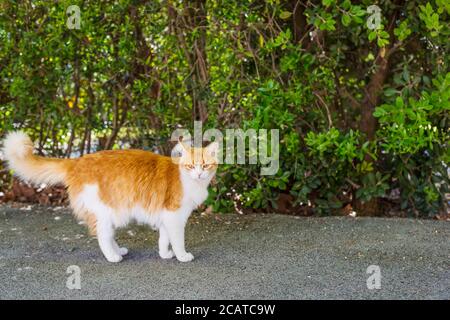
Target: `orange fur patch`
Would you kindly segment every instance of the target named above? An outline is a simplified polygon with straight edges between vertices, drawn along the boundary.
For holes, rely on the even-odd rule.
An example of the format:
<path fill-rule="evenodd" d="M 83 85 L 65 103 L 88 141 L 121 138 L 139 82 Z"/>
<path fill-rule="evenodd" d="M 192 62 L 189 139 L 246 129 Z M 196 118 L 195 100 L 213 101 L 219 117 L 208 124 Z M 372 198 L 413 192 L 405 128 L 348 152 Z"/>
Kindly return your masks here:
<path fill-rule="evenodd" d="M 179 176 L 179 169 L 177 164 L 173 163 L 171 158 L 139 150 L 117 150 L 115 151 L 103 151 L 87 155 L 77 159 L 67 168 L 66 183 L 71 201 L 73 201 L 82 190 L 84 185 L 89 184 L 98 185 L 100 198 L 105 204 L 119 212 L 123 209 L 130 209 L 138 204 L 152 214 L 162 209 L 175 210 L 179 208 L 182 195 L 182 188 Z M 89 213 L 76 213 L 81 217 Z M 95 229 L 90 226 L 93 222 L 89 223 L 90 229 Z"/>

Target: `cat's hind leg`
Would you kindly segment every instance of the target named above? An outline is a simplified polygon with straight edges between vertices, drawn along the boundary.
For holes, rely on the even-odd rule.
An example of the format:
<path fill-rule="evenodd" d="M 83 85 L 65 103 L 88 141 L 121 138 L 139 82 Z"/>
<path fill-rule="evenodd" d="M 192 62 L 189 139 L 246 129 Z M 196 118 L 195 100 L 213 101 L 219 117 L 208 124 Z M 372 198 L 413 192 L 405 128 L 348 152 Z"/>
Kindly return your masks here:
<path fill-rule="evenodd" d="M 122 256 L 126 255 L 127 253 L 128 255 L 128 249 L 125 247 L 120 247 L 115 240 L 114 238 L 113 241 L 113 245 L 116 251 L 117 252 Z"/>
<path fill-rule="evenodd" d="M 87 210 L 74 207 L 73 210 L 74 214 L 78 220 L 82 223 L 87 226 L 89 235 L 94 236 L 96 236 L 97 232 L 96 230 L 97 220 L 96 215 L 91 212 Z"/>
<path fill-rule="evenodd" d="M 123 259 L 120 253 L 120 249 L 115 241 L 114 236 L 114 229 L 113 224 L 111 220 L 104 217 L 102 219 L 98 219 L 97 224 L 97 235 L 98 241 L 100 248 L 106 259 L 110 262 L 119 262 Z"/>
<path fill-rule="evenodd" d="M 92 236 L 97 236 L 97 218 L 95 214 L 87 210 L 80 210 L 74 209 L 74 212 L 78 219 L 82 220 L 87 226 L 88 228 L 89 234 Z M 114 248 L 114 250 L 122 256 L 126 255 L 128 253 L 128 249 L 124 247 L 120 247 L 114 239 L 112 244 Z"/>
<path fill-rule="evenodd" d="M 71 195 L 72 206 L 81 210 L 76 211 L 86 211 L 93 214 L 95 217 L 95 230 L 100 248 L 106 259 L 110 262 L 119 262 L 123 259 L 121 253 L 125 253 L 125 250 L 121 250 L 115 241 L 114 236 L 114 225 L 113 220 L 114 214 L 113 209 L 109 207 L 100 199 L 97 185 L 84 185 L 80 193 L 76 195 Z"/>

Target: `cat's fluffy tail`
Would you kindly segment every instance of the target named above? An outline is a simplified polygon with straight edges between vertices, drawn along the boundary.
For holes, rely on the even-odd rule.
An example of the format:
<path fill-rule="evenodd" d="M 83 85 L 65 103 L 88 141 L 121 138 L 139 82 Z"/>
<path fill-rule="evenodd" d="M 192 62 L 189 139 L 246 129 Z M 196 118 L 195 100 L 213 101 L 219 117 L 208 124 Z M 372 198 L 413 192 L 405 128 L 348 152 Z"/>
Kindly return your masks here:
<path fill-rule="evenodd" d="M 48 158 L 33 155 L 33 144 L 30 138 L 23 132 L 18 131 L 9 133 L 3 141 L 3 154 L 8 163 L 10 169 L 23 180 L 30 181 L 37 184 L 45 183 L 50 185 L 59 184 L 63 184 L 65 180 L 68 165 L 70 161 L 66 159 Z"/>

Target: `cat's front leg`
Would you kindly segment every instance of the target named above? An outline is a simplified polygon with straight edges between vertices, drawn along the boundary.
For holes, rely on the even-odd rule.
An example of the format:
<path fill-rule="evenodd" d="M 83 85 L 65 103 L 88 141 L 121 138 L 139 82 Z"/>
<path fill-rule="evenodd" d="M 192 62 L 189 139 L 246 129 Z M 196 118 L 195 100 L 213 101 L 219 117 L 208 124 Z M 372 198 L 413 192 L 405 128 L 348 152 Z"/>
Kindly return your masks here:
<path fill-rule="evenodd" d="M 170 244 L 170 242 L 168 234 L 164 226 L 162 224 L 159 229 L 159 254 L 162 259 L 170 259 L 174 257 L 174 252 L 169 248 Z"/>
<path fill-rule="evenodd" d="M 193 260 L 194 256 L 190 253 L 185 251 L 185 227 L 187 220 L 186 216 L 179 212 L 166 212 L 163 216 L 163 226 L 167 232 L 168 237 L 173 250 L 178 261 L 183 262 L 188 262 Z"/>

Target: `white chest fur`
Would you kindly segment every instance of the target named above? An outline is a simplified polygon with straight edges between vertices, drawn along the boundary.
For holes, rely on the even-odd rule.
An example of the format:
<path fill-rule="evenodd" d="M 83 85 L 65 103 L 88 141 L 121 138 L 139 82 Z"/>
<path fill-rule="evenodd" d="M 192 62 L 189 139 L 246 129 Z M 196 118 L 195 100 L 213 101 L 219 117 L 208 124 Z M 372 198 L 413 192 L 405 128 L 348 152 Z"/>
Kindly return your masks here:
<path fill-rule="evenodd" d="M 207 190 L 210 180 L 195 180 L 191 179 L 188 175 L 182 173 L 180 174 L 183 190 L 182 207 L 192 210 L 196 208 L 204 202 L 208 196 L 208 190 Z"/>

